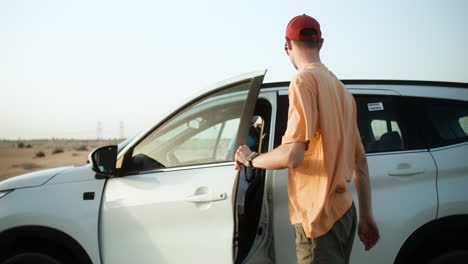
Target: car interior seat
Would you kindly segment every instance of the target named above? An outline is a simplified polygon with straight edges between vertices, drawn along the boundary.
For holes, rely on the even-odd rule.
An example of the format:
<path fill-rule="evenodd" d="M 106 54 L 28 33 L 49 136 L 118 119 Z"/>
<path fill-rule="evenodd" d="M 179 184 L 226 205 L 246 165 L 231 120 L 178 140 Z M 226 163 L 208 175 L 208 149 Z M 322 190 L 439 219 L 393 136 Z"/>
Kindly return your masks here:
<path fill-rule="evenodd" d="M 403 149 L 403 145 L 401 137 L 399 133 L 395 131 L 391 131 L 385 133 L 381 136 L 379 141 L 378 146 L 379 151 L 394 150 L 399 150 Z"/>

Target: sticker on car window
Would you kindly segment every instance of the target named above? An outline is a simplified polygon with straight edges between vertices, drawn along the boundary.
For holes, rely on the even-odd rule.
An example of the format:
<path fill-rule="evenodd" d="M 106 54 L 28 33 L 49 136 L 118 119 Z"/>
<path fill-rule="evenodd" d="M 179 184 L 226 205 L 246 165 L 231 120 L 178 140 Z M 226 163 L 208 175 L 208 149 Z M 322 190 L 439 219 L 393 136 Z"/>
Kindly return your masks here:
<path fill-rule="evenodd" d="M 377 102 L 379 103 L 368 103 L 368 110 L 371 111 L 380 111 L 384 110 L 384 107 L 382 102 Z"/>

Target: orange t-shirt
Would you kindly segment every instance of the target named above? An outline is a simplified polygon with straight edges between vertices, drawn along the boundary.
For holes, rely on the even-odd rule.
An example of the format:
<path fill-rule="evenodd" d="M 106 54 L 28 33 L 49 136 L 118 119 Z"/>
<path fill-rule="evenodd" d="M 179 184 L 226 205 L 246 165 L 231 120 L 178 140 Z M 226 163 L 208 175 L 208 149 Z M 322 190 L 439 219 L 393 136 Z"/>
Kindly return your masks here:
<path fill-rule="evenodd" d="M 290 219 L 292 225 L 301 223 L 307 236 L 313 238 L 326 234 L 352 205 L 352 195 L 348 188 L 355 166 L 355 158 L 365 153 L 357 126 L 357 116 L 354 98 L 346 89 L 340 80 L 322 64 L 315 63 L 308 65 L 305 69 L 298 72 L 291 82 L 289 89 L 289 107 L 287 128 L 281 143 L 303 142 L 307 144 L 303 162 L 297 168 L 289 169 L 288 178 L 288 194 Z"/>

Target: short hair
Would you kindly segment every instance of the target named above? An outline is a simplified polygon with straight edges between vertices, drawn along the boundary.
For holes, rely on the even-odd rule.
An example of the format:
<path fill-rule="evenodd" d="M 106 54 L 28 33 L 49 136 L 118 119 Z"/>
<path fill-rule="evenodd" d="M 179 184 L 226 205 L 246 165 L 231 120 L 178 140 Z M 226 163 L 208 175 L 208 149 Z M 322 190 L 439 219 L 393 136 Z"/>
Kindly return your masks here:
<path fill-rule="evenodd" d="M 293 40 L 291 41 L 295 43 L 296 47 L 297 46 L 301 49 L 319 49 L 321 46 L 322 41 L 320 40 L 306 40 L 308 41 L 300 40 Z"/>

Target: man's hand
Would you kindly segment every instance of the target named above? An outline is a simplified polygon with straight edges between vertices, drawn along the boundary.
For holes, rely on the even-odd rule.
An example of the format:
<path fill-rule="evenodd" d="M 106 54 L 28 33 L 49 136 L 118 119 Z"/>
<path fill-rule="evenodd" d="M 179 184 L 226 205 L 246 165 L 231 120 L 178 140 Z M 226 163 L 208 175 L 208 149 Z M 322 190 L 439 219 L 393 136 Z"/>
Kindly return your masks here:
<path fill-rule="evenodd" d="M 369 172 L 367 163 L 367 159 L 365 153 L 364 153 L 356 157 L 355 171 L 354 176 L 355 181 L 355 185 L 358 197 L 359 205 L 359 212 L 358 235 L 365 247 L 365 250 L 369 250 L 376 245 L 380 238 L 379 230 L 375 221 L 372 213 L 371 190 Z"/>
<path fill-rule="evenodd" d="M 252 152 L 248 146 L 247 145 L 243 145 L 238 148 L 235 155 L 235 159 L 236 163 L 235 164 L 235 168 L 236 170 L 240 170 L 242 164 L 246 166 L 247 168 L 249 165 L 247 160 L 247 156 Z"/>
<path fill-rule="evenodd" d="M 376 245 L 380 238 L 379 230 L 375 221 L 373 217 L 369 216 L 370 217 L 365 217 L 359 220 L 358 229 L 358 235 L 360 239 L 364 245 L 366 251 L 371 249 L 372 248 Z"/>

